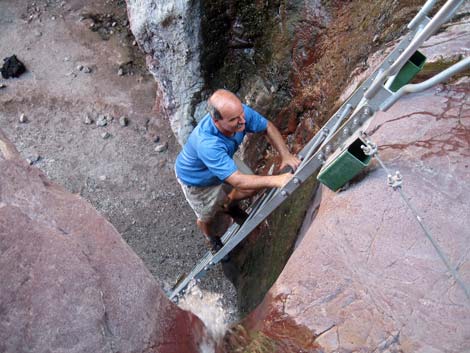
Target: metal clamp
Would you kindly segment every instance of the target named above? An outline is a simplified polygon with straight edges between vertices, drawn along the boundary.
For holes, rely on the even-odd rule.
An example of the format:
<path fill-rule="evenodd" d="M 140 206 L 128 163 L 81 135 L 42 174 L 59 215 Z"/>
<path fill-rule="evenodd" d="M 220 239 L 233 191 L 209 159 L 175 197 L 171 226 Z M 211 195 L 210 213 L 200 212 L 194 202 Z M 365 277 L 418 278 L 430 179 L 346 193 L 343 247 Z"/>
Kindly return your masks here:
<path fill-rule="evenodd" d="M 403 180 L 403 178 L 400 172 L 398 171 L 396 171 L 394 176 L 393 176 L 390 174 L 388 174 L 387 179 L 388 185 L 394 189 L 395 190 L 401 187 Z"/>
<path fill-rule="evenodd" d="M 377 154 L 378 148 L 376 144 L 369 140 L 367 140 L 365 141 L 366 145 L 361 145 L 361 149 L 362 149 L 365 155 L 369 156 L 373 156 Z"/>

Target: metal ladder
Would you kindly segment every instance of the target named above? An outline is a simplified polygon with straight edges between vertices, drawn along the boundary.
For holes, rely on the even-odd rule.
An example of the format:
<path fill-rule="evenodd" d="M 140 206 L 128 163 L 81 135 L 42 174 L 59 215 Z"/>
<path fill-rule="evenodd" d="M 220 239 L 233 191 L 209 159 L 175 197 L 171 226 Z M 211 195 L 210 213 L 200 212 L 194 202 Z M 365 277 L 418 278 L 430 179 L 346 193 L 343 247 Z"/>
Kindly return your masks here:
<path fill-rule="evenodd" d="M 305 181 L 311 176 L 318 172 L 329 156 L 339 148 L 344 148 L 345 143 L 354 135 L 360 135 L 365 131 L 377 111 L 385 111 L 390 107 L 402 96 L 407 93 L 422 91 L 447 79 L 458 72 L 470 68 L 470 58 L 466 58 L 455 64 L 439 74 L 419 84 L 409 84 L 402 87 L 396 92 L 392 92 L 387 88 L 386 81 L 393 78 L 424 41 L 436 32 L 458 9 L 465 0 L 448 0 L 440 9 L 432 19 L 426 16 L 438 0 L 428 0 L 408 26 L 409 32 L 376 70 L 344 103 L 322 128 L 306 145 L 298 155 L 302 162 L 292 178 L 282 189 L 270 189 L 260 196 L 247 210 L 248 217 L 242 225 L 232 224 L 222 238 L 223 246 L 215 255 L 208 251 L 186 277 L 175 286 L 167 296 L 176 303 L 191 282 L 199 279 L 213 266 L 220 262 L 298 188 Z"/>

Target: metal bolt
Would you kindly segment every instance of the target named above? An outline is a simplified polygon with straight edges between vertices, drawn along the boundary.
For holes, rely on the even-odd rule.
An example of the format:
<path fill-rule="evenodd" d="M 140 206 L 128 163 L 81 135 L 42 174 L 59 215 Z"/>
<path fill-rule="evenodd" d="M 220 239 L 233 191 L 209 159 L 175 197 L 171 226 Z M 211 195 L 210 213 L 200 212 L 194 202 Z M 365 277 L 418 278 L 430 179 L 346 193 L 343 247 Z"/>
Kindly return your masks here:
<path fill-rule="evenodd" d="M 343 130 L 343 136 L 349 136 L 350 134 L 350 129 L 347 127 L 346 126 Z"/>
<path fill-rule="evenodd" d="M 324 161 L 325 157 L 323 153 L 319 153 L 318 158 L 320 161 Z"/>
<path fill-rule="evenodd" d="M 355 127 L 356 126 L 360 124 L 360 119 L 358 118 L 354 118 L 352 123 Z"/>
<path fill-rule="evenodd" d="M 405 50 L 402 48 L 400 48 L 399 51 L 401 53 Z"/>
<path fill-rule="evenodd" d="M 294 184 L 300 184 L 300 180 L 298 178 L 294 178 L 293 180 Z"/>
<path fill-rule="evenodd" d="M 331 145 L 327 145 L 325 148 L 325 153 L 328 154 L 331 152 Z"/>
<path fill-rule="evenodd" d="M 363 87 L 362 90 L 365 91 L 369 88 L 367 87 Z"/>
<path fill-rule="evenodd" d="M 329 129 L 328 128 L 324 128 L 323 130 L 324 134 L 328 134 L 329 133 Z"/>
<path fill-rule="evenodd" d="M 388 61 L 389 64 L 392 64 L 393 62 L 392 58 L 391 60 L 390 58 Z"/>
<path fill-rule="evenodd" d="M 281 193 L 282 196 L 287 196 L 287 192 L 284 190 L 282 190 Z"/>
<path fill-rule="evenodd" d="M 365 107 L 364 111 L 364 115 L 366 116 L 370 116 L 372 112 L 371 108 L 367 106 L 368 107 Z"/>

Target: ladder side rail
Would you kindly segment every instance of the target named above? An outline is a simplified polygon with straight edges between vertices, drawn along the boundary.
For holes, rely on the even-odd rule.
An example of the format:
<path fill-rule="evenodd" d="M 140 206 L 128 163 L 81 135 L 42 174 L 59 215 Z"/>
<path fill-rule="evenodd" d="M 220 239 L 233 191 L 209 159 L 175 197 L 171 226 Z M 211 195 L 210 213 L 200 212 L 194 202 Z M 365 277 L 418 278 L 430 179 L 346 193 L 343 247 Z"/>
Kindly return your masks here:
<path fill-rule="evenodd" d="M 240 225 L 234 222 L 224 234 L 221 238 L 222 242 L 225 243 L 235 234 L 237 233 L 240 227 Z"/>
<path fill-rule="evenodd" d="M 338 119 L 333 126 L 331 130 L 327 136 L 324 143 L 327 143 L 328 141 L 331 137 L 336 131 L 343 121 L 349 114 L 351 111 L 353 107 L 352 105 L 348 103 L 345 107 L 343 111 L 339 115 Z"/>
<path fill-rule="evenodd" d="M 438 1 L 439 0 L 428 0 L 422 7 L 415 17 L 411 20 L 409 24 L 407 25 L 408 29 L 412 29 L 419 24 L 422 20 L 422 19 L 426 17 L 434 6 Z"/>
<path fill-rule="evenodd" d="M 435 16 L 425 25 L 423 29 L 419 31 L 406 48 L 396 60 L 392 62 L 390 67 L 385 70 L 381 75 L 377 76 L 369 89 L 364 94 L 365 98 L 369 99 L 373 97 L 377 91 L 382 85 L 386 78 L 397 73 L 414 53 L 422 44 L 426 40 L 433 34 L 434 34 L 450 15 L 454 13 L 463 2 L 460 0 L 448 0 L 441 8 Z M 424 23 L 417 26 L 418 27 L 424 25 Z"/>

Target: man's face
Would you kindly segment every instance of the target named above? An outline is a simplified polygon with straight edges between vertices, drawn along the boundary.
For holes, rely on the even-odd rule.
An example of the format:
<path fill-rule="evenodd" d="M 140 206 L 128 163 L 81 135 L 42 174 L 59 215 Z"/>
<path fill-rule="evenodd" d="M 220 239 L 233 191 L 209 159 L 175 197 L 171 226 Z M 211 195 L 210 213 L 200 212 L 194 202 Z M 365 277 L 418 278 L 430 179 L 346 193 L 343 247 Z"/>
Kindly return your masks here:
<path fill-rule="evenodd" d="M 241 132 L 245 130 L 245 117 L 243 107 L 240 103 L 238 106 L 232 107 L 228 109 L 222 113 L 222 120 L 216 120 L 215 123 L 216 125 L 222 133 L 228 136 L 231 136 L 237 132 Z"/>

